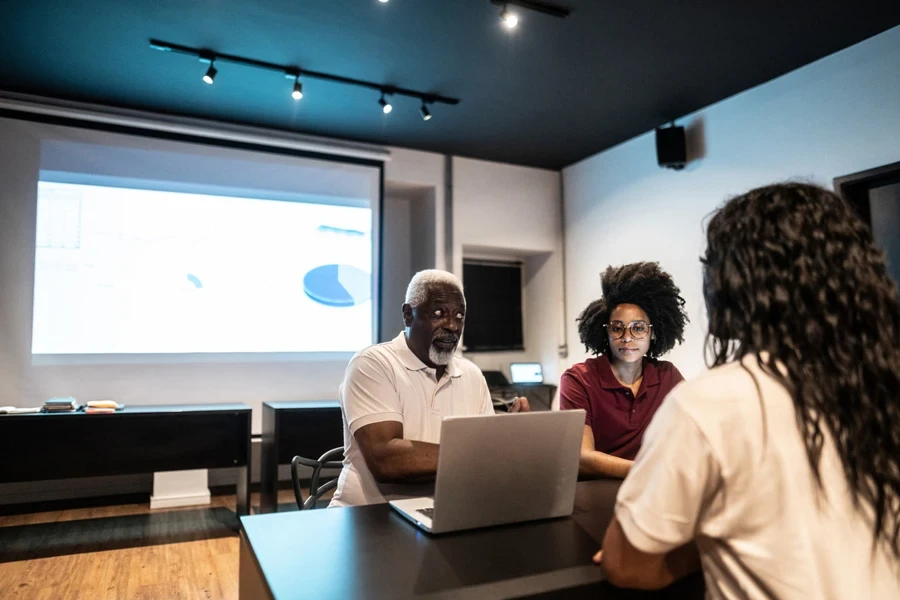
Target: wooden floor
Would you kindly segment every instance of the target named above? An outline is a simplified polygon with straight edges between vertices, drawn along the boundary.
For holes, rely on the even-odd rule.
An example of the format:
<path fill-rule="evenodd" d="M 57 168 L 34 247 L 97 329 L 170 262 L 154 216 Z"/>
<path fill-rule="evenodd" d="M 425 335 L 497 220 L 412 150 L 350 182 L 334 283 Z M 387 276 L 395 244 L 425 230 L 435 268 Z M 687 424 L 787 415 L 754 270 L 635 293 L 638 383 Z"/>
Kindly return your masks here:
<path fill-rule="evenodd" d="M 17 548 L 18 554 L 4 556 L 0 547 L 0 599 L 32 600 L 105 599 L 236 599 L 238 595 L 239 541 L 234 516 L 235 496 L 214 496 L 210 507 L 161 510 L 150 511 L 149 503 L 58 511 L 0 517 L 0 545 Z M 278 503 L 293 503 L 293 491 L 281 490 Z M 258 497 L 254 493 L 251 504 L 258 507 Z"/>

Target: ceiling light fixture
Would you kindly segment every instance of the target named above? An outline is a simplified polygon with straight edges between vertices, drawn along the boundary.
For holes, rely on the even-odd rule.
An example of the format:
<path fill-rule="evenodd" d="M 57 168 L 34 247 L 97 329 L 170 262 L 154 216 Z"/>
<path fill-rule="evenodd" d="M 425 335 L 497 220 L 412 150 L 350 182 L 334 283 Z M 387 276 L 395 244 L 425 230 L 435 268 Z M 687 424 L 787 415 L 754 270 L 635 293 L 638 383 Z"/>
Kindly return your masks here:
<path fill-rule="evenodd" d="M 424 121 L 431 120 L 432 116 L 424 100 L 419 110 L 421 116 Z"/>
<path fill-rule="evenodd" d="M 208 68 L 202 79 L 206 83 L 212 85 L 214 82 L 217 72 L 217 70 L 214 65 L 214 59 L 212 59 Z"/>
<path fill-rule="evenodd" d="M 302 84 L 300 81 L 300 74 L 298 73 L 296 74 L 291 74 L 294 80 L 293 88 L 291 95 L 293 99 L 298 101 L 303 98 Z"/>
<path fill-rule="evenodd" d="M 500 15 L 500 19 L 503 25 L 509 29 L 513 29 L 517 26 L 519 21 L 518 17 L 515 13 L 511 11 L 504 5 L 501 11 Z"/>
<path fill-rule="evenodd" d="M 383 91 L 381 97 L 379 100 L 379 104 L 382 108 L 383 114 L 389 114 L 392 110 L 392 105 L 386 101 L 384 92 Z"/>
<path fill-rule="evenodd" d="M 379 0 L 380 3 L 386 3 L 389 1 L 387 0 Z"/>
<path fill-rule="evenodd" d="M 381 93 L 380 104 L 384 113 L 388 114 L 392 109 L 392 105 L 385 100 L 385 96 L 396 95 L 413 98 L 425 103 L 439 103 L 453 105 L 460 103 L 459 99 L 440 95 L 430 92 L 423 92 L 381 83 L 346 77 L 319 71 L 304 69 L 291 65 L 282 65 L 236 55 L 227 54 L 151 39 L 150 44 L 151 48 L 163 52 L 193 56 L 210 65 L 202 80 L 212 85 L 217 72 L 214 63 L 225 62 L 258 69 L 277 72 L 294 82 L 291 96 L 298 101 L 303 95 L 300 79 L 301 75 L 305 79 L 317 79 L 345 85 L 374 90 Z"/>
<path fill-rule="evenodd" d="M 547 2 L 536 0 L 490 0 L 491 4 L 501 7 L 500 19 L 504 26 L 511 30 L 519 24 L 519 18 L 517 14 L 509 10 L 509 6 L 513 6 L 551 16 L 559 18 L 565 18 L 569 16 L 571 12 L 570 10 L 561 6 Z"/>

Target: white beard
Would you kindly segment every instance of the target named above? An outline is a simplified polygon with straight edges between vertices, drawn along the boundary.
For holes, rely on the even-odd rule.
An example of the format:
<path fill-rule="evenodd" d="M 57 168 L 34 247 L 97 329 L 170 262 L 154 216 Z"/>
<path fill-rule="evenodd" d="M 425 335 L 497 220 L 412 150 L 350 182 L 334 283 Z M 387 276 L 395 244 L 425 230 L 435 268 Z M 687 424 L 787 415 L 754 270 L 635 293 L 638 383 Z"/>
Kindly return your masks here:
<path fill-rule="evenodd" d="M 429 349 L 429 358 L 432 363 L 439 366 L 447 366 L 451 361 L 456 350 L 440 351 L 432 345 Z"/>

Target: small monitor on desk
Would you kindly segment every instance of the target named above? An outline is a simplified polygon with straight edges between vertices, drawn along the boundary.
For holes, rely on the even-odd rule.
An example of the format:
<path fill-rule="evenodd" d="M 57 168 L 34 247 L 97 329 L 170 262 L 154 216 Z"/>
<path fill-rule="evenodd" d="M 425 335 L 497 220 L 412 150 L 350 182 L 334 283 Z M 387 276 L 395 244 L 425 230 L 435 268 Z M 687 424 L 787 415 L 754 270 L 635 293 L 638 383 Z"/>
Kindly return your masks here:
<path fill-rule="evenodd" d="M 511 379 L 514 384 L 543 384 L 543 379 L 542 368 L 540 363 L 512 363 L 510 366 Z"/>

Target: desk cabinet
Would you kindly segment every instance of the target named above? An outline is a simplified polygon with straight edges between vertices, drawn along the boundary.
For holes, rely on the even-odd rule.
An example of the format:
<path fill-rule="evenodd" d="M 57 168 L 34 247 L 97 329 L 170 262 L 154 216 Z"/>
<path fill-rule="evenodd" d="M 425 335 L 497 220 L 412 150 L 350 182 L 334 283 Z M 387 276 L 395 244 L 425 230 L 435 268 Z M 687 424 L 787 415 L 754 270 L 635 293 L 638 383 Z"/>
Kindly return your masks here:
<path fill-rule="evenodd" d="M 263 422 L 260 476 L 261 485 L 260 512 L 265 513 L 277 512 L 278 476 L 278 465 L 289 464 L 294 456 L 299 455 L 314 460 L 332 448 L 343 446 L 343 425 L 339 401 L 328 401 L 267 402 L 263 403 Z"/>
<path fill-rule="evenodd" d="M 0 462 L 0 483 L 118 475 L 181 470 L 238 467 L 237 498 L 237 514 L 248 514 L 251 408 L 242 404 L 133 406 L 111 414 L 47 413 L 0 415 L 0 455 L 6 458 Z"/>

